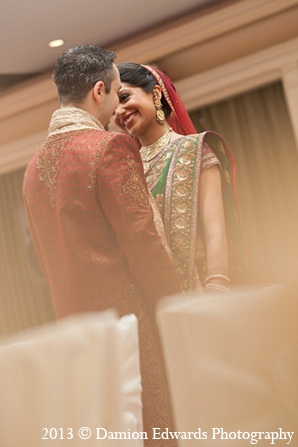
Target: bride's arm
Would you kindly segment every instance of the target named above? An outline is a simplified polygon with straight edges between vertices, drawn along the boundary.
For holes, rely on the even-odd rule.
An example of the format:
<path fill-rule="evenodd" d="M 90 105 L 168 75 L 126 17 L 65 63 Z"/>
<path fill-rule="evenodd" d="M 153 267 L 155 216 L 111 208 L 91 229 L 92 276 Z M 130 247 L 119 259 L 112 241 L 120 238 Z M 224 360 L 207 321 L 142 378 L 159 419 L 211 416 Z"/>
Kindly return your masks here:
<path fill-rule="evenodd" d="M 212 288 L 211 284 L 216 284 L 221 286 L 216 290 L 224 290 L 229 287 L 228 251 L 223 202 L 222 198 L 221 179 L 219 165 L 217 164 L 206 169 L 201 173 L 199 211 L 200 220 L 203 226 L 207 260 L 207 289 Z"/>

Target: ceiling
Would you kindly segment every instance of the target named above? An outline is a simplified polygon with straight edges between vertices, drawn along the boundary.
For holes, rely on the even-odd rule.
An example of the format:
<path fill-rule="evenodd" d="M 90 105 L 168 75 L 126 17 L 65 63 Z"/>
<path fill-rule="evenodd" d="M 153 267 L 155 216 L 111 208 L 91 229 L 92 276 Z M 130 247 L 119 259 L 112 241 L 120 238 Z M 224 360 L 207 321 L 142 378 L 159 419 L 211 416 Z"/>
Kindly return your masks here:
<path fill-rule="evenodd" d="M 50 70 L 61 53 L 71 47 L 87 43 L 101 46 L 106 48 L 127 38 L 135 36 L 139 33 L 160 25 L 181 16 L 226 1 L 223 0 L 63 0 L 1 0 L 0 33 L 2 43 L 0 63 L 0 91 L 29 77 L 38 75 Z M 48 43 L 55 39 L 63 39 L 65 43 L 61 48 L 49 48 Z"/>

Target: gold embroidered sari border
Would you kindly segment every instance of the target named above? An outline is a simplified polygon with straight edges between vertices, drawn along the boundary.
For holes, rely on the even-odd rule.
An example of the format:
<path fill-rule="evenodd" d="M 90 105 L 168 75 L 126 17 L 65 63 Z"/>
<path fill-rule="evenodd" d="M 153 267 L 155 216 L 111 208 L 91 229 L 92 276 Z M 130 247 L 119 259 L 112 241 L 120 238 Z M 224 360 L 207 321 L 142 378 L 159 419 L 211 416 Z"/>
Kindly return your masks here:
<path fill-rule="evenodd" d="M 175 258 L 175 254 L 179 255 L 180 261 L 179 271 L 182 276 L 183 286 L 186 289 L 193 288 L 193 281 L 195 269 L 195 256 L 198 220 L 199 185 L 200 179 L 202 155 L 202 146 L 204 139 L 204 135 L 198 133 L 198 135 L 187 137 L 179 141 L 179 145 L 174 152 L 169 169 L 166 185 L 164 203 L 164 215 L 165 229 Z M 182 187 L 184 194 L 183 200 L 179 199 L 177 192 Z M 181 237 L 184 239 L 179 248 L 176 246 Z M 183 261 L 180 259 L 183 254 Z M 179 206 L 181 210 L 179 214 Z"/>

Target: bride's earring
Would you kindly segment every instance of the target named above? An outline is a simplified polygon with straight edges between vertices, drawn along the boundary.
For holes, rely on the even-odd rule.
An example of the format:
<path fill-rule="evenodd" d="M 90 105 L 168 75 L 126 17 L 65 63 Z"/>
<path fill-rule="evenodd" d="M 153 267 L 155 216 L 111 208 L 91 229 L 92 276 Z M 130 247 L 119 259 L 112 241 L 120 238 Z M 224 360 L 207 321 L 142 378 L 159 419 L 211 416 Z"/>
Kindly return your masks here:
<path fill-rule="evenodd" d="M 162 109 L 162 105 L 160 100 L 159 97 L 158 91 L 153 89 L 153 100 L 156 111 L 156 119 L 159 124 L 164 124 L 166 120 L 165 117 L 165 115 Z"/>

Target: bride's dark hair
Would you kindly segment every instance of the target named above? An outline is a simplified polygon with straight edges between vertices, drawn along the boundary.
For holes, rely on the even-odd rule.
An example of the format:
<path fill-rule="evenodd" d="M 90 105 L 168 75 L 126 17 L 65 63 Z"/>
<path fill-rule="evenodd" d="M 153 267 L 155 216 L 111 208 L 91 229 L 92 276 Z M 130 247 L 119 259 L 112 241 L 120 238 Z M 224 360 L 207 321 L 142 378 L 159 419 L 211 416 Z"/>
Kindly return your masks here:
<path fill-rule="evenodd" d="M 139 64 L 131 62 L 123 62 L 116 64 L 120 74 L 120 81 L 142 89 L 143 91 L 147 93 L 151 92 L 154 88 L 158 84 L 154 77 L 146 68 Z M 171 109 L 163 95 L 162 96 L 161 101 L 163 110 L 167 119 L 171 114 Z"/>

